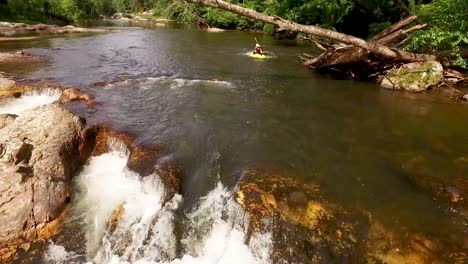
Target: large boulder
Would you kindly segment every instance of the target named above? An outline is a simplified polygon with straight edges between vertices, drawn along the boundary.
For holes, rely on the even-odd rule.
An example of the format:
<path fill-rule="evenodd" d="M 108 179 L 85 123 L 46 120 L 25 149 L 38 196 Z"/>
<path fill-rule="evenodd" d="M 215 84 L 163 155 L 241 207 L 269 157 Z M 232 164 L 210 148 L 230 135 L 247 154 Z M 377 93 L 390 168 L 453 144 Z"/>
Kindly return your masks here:
<path fill-rule="evenodd" d="M 49 105 L 25 113 L 0 130 L 0 249 L 0 260 L 5 261 L 11 257 L 18 246 L 32 240 L 41 239 L 41 234 L 50 235 L 50 232 L 42 232 L 61 215 L 66 205 L 70 200 L 69 189 L 70 178 L 80 166 L 80 148 L 83 123 L 81 119 L 56 105 Z"/>
<path fill-rule="evenodd" d="M 427 61 L 425 62 L 421 62 L 409 63 L 393 69 L 387 72 L 381 82 L 381 86 L 385 88 L 399 90 L 401 89 L 413 92 L 419 92 L 424 91 L 438 84 L 441 80 L 443 76 L 443 67 L 439 62 L 433 61 Z"/>

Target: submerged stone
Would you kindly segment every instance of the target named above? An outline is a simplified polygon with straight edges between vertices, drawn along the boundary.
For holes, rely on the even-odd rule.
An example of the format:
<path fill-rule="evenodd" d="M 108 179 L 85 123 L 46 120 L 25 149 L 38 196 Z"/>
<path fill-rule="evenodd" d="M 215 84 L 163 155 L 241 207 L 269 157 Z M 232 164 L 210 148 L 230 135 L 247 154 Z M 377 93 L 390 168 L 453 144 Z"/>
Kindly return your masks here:
<path fill-rule="evenodd" d="M 318 185 L 303 183 L 293 176 L 264 170 L 247 170 L 243 172 L 235 200 L 250 214 L 251 228 L 252 232 L 260 232 L 269 231 L 273 232 L 274 248 L 272 255 L 273 263 L 361 263 L 365 255 L 364 241 L 368 224 L 368 219 L 364 214 L 358 211 L 350 211 L 325 199 L 321 193 Z"/>

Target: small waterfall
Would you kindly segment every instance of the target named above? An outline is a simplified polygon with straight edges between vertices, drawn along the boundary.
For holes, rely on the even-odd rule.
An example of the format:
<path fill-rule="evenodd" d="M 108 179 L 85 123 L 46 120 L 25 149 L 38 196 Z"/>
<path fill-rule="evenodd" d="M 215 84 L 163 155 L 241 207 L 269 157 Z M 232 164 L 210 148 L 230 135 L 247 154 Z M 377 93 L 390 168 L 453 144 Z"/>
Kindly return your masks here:
<path fill-rule="evenodd" d="M 77 179 L 81 192 L 78 196 L 79 202 L 76 209 L 82 214 L 86 227 L 86 258 L 93 263 L 110 263 L 121 264 L 125 263 L 196 264 L 227 264 L 232 263 L 261 264 L 270 263 L 271 234 L 256 234 L 250 240 L 249 245 L 245 244 L 248 216 L 233 199 L 233 193 L 220 183 L 205 196 L 201 198 L 198 204 L 192 211 L 187 213 L 185 220 L 175 220 L 175 213 L 183 197 L 176 195 L 167 203 L 163 205 L 164 187 L 157 175 L 151 175 L 143 178 L 126 168 L 128 152 L 123 145 L 113 142 L 114 148 L 111 152 L 92 158 Z M 55 245 L 51 245 L 44 259 L 49 263 L 60 262 L 69 255 L 74 256 Z M 114 230 L 107 228 L 107 223 L 113 211 L 121 205 L 125 208 Z M 177 250 L 177 242 L 175 232 L 175 221 L 184 221 L 186 229 L 179 244 L 182 248 Z M 57 258 L 53 256 L 55 251 Z"/>
<path fill-rule="evenodd" d="M 0 114 L 14 114 L 19 115 L 28 110 L 41 106 L 51 104 L 59 99 L 61 95 L 61 91 L 54 89 L 47 89 L 45 90 L 28 92 L 24 93 L 21 97 L 17 98 L 11 98 L 5 99 L 0 101 Z"/>

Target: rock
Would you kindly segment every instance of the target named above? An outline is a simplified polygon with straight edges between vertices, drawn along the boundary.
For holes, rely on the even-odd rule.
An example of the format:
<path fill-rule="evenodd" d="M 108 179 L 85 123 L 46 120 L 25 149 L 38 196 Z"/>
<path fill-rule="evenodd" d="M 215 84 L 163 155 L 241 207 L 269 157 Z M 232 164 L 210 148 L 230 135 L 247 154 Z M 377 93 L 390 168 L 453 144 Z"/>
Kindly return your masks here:
<path fill-rule="evenodd" d="M 45 60 L 43 57 L 35 56 L 25 52 L 0 52 L 0 63 L 12 63 L 16 64 L 21 63 L 28 63 L 41 61 Z M 9 82 L 10 84 L 11 86 L 11 82 Z"/>
<path fill-rule="evenodd" d="M 443 74 L 443 69 L 442 65 L 438 62 L 434 61 L 429 61 L 425 62 L 418 62 L 405 64 L 400 67 L 390 70 L 381 81 L 381 86 L 385 88 L 398 90 L 401 89 L 414 92 L 419 92 L 424 91 L 436 85 L 441 81 Z"/>
<path fill-rule="evenodd" d="M 432 176 L 430 168 L 426 168 L 427 162 L 423 156 L 416 156 L 416 157 L 407 161 L 402 164 L 402 169 L 408 179 L 417 186 L 427 192 L 435 199 L 443 202 L 454 203 L 458 203 L 463 207 L 464 200 L 468 198 L 468 180 L 461 178 L 453 178 Z M 466 209 L 468 217 L 468 206 Z"/>
<path fill-rule="evenodd" d="M 0 114 L 0 129 L 1 129 L 7 126 L 13 122 L 18 116 L 17 115 L 9 114 Z"/>
<path fill-rule="evenodd" d="M 374 220 L 369 229 L 369 233 L 367 243 L 367 263 L 407 264 L 443 263 L 467 263 L 468 257 L 463 246 L 450 244 L 446 241 L 443 241 L 430 236 L 419 233 L 411 233 L 405 232 L 403 233 L 395 232 L 386 228 L 378 222 Z"/>
<path fill-rule="evenodd" d="M 223 29 L 211 27 L 210 27 L 205 30 L 208 32 L 224 32 L 225 30 Z"/>
<path fill-rule="evenodd" d="M 59 104 L 63 104 L 71 101 L 82 100 L 84 101 L 89 105 L 93 104 L 93 98 L 89 95 L 80 91 L 80 89 L 76 88 L 67 88 L 62 91 L 62 94 L 59 100 Z"/>
<path fill-rule="evenodd" d="M 8 248 L 19 243 L 44 238 L 53 233 L 44 229 L 50 227 L 50 223 L 60 217 L 66 205 L 70 200 L 69 189 L 70 178 L 80 166 L 79 151 L 83 126 L 82 120 L 56 105 L 49 105 L 25 113 L 0 130 L 0 143 L 2 150 L 0 154 L 0 213 L 0 248 Z M 0 256 L 0 259 L 6 260 L 4 256 Z M 40 237 L 41 233 L 45 237 Z"/>
<path fill-rule="evenodd" d="M 342 207 L 326 200 L 322 195 L 317 185 L 303 183 L 291 175 L 265 170 L 251 169 L 243 171 L 235 199 L 250 215 L 250 232 L 272 232 L 274 243 L 272 253 L 272 263 L 358 263 L 365 257 L 365 246 L 366 232 L 368 224 L 368 218 L 359 211 L 349 211 Z"/>
<path fill-rule="evenodd" d="M 36 32 L 56 34 L 75 33 L 96 33 L 115 32 L 116 30 L 103 29 L 97 28 L 81 28 L 68 25 L 69 26 L 61 27 L 55 25 L 39 24 L 33 25 L 29 25 L 21 23 L 15 23 L 3 22 L 0 25 L 0 34 L 7 36 L 23 33 L 30 32 Z"/>
<path fill-rule="evenodd" d="M 464 94 L 466 95 L 463 95 L 462 100 L 468 101 L 468 94 Z"/>
<path fill-rule="evenodd" d="M 111 18 L 111 19 L 116 20 L 126 21 L 131 20 L 144 21 L 148 20 L 147 19 L 136 15 L 123 13 L 115 13 Z"/>
<path fill-rule="evenodd" d="M 41 83 L 33 84 L 35 83 L 27 84 L 19 84 L 17 83 L 14 85 L 4 89 L 0 89 L 0 99 L 4 98 L 13 97 L 17 98 L 21 97 L 24 93 L 36 91 L 49 90 L 55 90 L 53 89 L 59 90 L 64 88 L 60 87 L 59 87 L 45 83 Z"/>

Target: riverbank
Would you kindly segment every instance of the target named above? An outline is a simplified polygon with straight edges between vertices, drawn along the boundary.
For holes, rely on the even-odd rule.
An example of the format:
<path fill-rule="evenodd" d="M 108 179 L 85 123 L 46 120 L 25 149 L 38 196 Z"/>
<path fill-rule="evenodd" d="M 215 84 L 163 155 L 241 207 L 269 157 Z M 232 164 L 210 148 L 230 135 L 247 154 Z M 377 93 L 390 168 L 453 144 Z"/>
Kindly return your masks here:
<path fill-rule="evenodd" d="M 0 35 L 8 37 L 9 36 L 8 40 L 13 40 L 12 36 L 24 34 L 29 33 L 39 33 L 58 34 L 81 33 L 100 33 L 117 32 L 117 30 L 104 29 L 92 28 L 83 28 L 77 27 L 70 25 L 61 27 L 56 25 L 38 24 L 31 24 L 8 22 L 0 22 Z M 6 41 L 5 37 L 4 39 L 0 38 L 0 40 Z"/>

